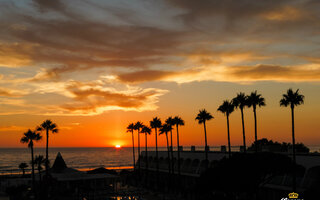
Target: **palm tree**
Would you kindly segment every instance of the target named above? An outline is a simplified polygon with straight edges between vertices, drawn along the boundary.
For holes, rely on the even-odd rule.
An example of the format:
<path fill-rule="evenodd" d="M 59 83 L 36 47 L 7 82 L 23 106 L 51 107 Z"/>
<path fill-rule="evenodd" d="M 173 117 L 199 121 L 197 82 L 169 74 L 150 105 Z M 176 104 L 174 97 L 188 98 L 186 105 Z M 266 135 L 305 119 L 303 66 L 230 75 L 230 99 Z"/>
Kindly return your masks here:
<path fill-rule="evenodd" d="M 49 160 L 48 152 L 49 140 L 49 131 L 51 131 L 53 133 L 58 133 L 59 129 L 58 130 L 57 125 L 50 120 L 47 120 L 43 121 L 43 122 L 38 129 L 40 131 L 41 131 L 45 130 L 46 132 L 46 160 L 45 158 L 46 162 L 45 164 L 46 172 L 47 177 L 49 172 L 49 170 L 48 172 L 49 166 L 49 162 L 48 164 Z"/>
<path fill-rule="evenodd" d="M 214 118 L 211 114 L 204 109 L 202 110 L 200 110 L 196 118 L 195 119 L 196 121 L 197 119 L 199 124 L 203 124 L 204 125 L 205 141 L 205 157 L 207 162 L 208 160 L 208 149 L 207 140 L 206 125 L 206 121 L 208 121 Z"/>
<path fill-rule="evenodd" d="M 163 124 L 161 128 L 158 130 L 160 131 L 159 135 L 163 134 L 164 132 L 166 136 L 167 145 L 168 159 L 168 169 L 170 174 L 171 172 L 170 156 L 170 150 L 169 146 L 168 133 L 170 131 L 172 131 L 172 126 L 166 123 L 164 124 Z"/>
<path fill-rule="evenodd" d="M 234 106 L 231 101 L 225 100 L 222 105 L 221 104 L 217 110 L 218 111 L 219 111 L 225 114 L 227 118 L 227 127 L 228 141 L 228 145 L 229 157 L 231 157 L 231 151 L 230 138 L 229 121 L 229 116 L 234 110 Z"/>
<path fill-rule="evenodd" d="M 179 146 L 180 148 L 179 141 L 179 134 L 178 127 L 181 126 L 185 125 L 184 120 L 178 116 L 176 116 L 175 118 L 174 116 L 173 122 L 174 120 L 174 125 L 176 125 L 177 136 L 177 140 L 178 154 L 178 175 L 180 175 L 180 151 Z"/>
<path fill-rule="evenodd" d="M 131 132 L 132 136 L 132 142 L 133 156 L 133 165 L 135 171 L 135 156 L 134 141 L 134 133 L 133 132 L 135 128 L 133 123 L 130 123 L 127 127 L 127 132 Z"/>
<path fill-rule="evenodd" d="M 148 171 L 148 149 L 147 136 L 151 134 L 151 129 L 147 126 L 143 126 L 141 130 L 142 131 L 140 132 L 145 134 L 145 149 L 146 155 L 145 153 L 146 161 L 146 168 Z"/>
<path fill-rule="evenodd" d="M 136 122 L 134 126 L 134 130 L 137 130 L 138 132 L 138 164 L 139 174 L 140 172 L 141 163 L 140 154 L 140 130 L 143 126 L 143 123 L 139 121 L 137 122 Z"/>
<path fill-rule="evenodd" d="M 34 145 L 34 141 L 38 141 L 42 139 L 42 136 L 38 132 L 28 129 L 28 131 L 23 134 L 23 136 L 20 141 L 22 143 L 27 143 L 29 148 L 31 149 L 31 156 L 32 174 L 32 181 L 33 189 L 35 188 L 35 184 L 34 169 L 34 148 L 33 150 Z"/>
<path fill-rule="evenodd" d="M 158 135 L 157 130 L 159 128 L 161 128 L 162 123 L 160 119 L 158 117 L 154 117 L 152 121 L 150 121 L 150 127 L 155 129 L 155 136 L 156 152 L 156 163 L 157 177 L 157 181 L 158 183 L 159 175 L 159 169 L 158 154 L 158 150 L 157 135 Z"/>
<path fill-rule="evenodd" d="M 251 92 L 250 96 L 247 97 L 248 103 L 248 107 L 253 107 L 254 116 L 255 128 L 255 143 L 257 143 L 257 123 L 256 110 L 257 106 L 262 107 L 262 106 L 266 106 L 265 101 L 265 99 L 260 95 L 262 94 L 257 94 L 257 91 L 253 92 Z M 256 145 L 256 148 L 255 150 L 257 153 L 258 149 L 258 145 Z"/>
<path fill-rule="evenodd" d="M 23 174 L 24 177 L 25 174 L 25 168 L 29 167 L 28 166 L 27 163 L 23 163 L 25 162 L 19 164 L 19 168 L 22 170 Z"/>
<path fill-rule="evenodd" d="M 280 101 L 280 106 L 284 106 L 285 107 L 290 106 L 291 110 L 292 124 L 292 141 L 293 159 L 295 165 L 296 163 L 295 144 L 295 138 L 294 119 L 294 107 L 297 106 L 298 106 L 304 103 L 304 95 L 299 94 L 299 89 L 296 90 L 296 92 L 293 92 L 292 88 L 288 89 L 286 94 L 283 94 L 283 98 Z M 297 191 L 296 190 L 296 174 L 294 169 L 293 184 L 293 192 Z"/>
<path fill-rule="evenodd" d="M 245 93 L 240 92 L 240 94 L 239 92 L 235 98 L 234 97 L 232 101 L 235 107 L 235 108 L 239 108 L 241 112 L 242 125 L 243 139 L 244 153 L 246 153 L 246 145 L 245 128 L 244 119 L 243 108 L 244 110 L 245 106 L 248 106 L 248 98 L 245 94 Z"/>
<path fill-rule="evenodd" d="M 40 182 L 42 181 L 41 178 L 41 171 L 43 168 L 41 167 L 47 163 L 43 156 L 41 155 L 39 155 L 35 157 L 34 163 L 37 167 L 38 172 L 39 174 L 39 178 Z"/>
<path fill-rule="evenodd" d="M 172 117 L 171 116 L 167 118 L 165 122 L 167 125 L 171 127 L 170 129 L 170 142 L 171 140 L 170 148 L 172 163 L 171 162 L 172 168 L 171 166 L 172 172 L 173 175 L 174 173 L 174 166 L 173 157 L 174 159 L 173 152 L 173 141 L 172 134 L 173 136 L 172 132 L 173 128 L 172 127 L 174 125 L 174 121 Z"/>

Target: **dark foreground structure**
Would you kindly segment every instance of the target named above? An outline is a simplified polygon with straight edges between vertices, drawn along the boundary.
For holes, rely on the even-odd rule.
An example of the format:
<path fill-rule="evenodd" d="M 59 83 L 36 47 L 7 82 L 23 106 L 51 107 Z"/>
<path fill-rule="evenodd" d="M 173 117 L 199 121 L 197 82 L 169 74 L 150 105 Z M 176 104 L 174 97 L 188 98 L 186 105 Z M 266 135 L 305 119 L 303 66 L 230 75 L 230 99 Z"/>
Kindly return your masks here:
<path fill-rule="evenodd" d="M 293 164 L 290 153 L 279 153 L 269 152 L 266 148 L 264 152 L 232 153 L 231 158 L 224 152 L 209 152 L 207 161 L 203 151 L 184 151 L 180 152 L 180 175 L 178 168 L 177 152 L 174 152 L 173 159 L 168 159 L 167 151 L 159 152 L 159 171 L 157 171 L 156 152 L 148 152 L 148 158 L 145 157 L 145 152 L 142 152 L 141 158 L 141 169 L 136 169 L 136 181 L 142 186 L 154 191 L 158 191 L 168 194 L 174 194 L 176 199 L 196 200 L 209 199 L 238 199 L 249 200 L 253 199 L 266 200 L 277 200 L 283 198 L 288 198 L 288 194 L 292 193 L 293 177 L 293 170 L 295 170 L 297 178 L 297 192 L 301 198 L 308 199 L 313 199 L 318 196 L 317 191 L 320 186 L 320 158 L 319 154 L 297 153 L 297 165 Z"/>
<path fill-rule="evenodd" d="M 88 199 L 105 200 L 105 196 L 113 196 L 116 191 L 116 185 L 119 183 L 120 179 L 118 175 L 107 173 L 109 171 L 103 171 L 99 170 L 88 172 L 84 172 L 68 167 L 65 162 L 60 153 L 58 153 L 54 163 L 50 171 L 50 176 L 46 177 L 44 173 L 40 174 L 36 174 L 36 187 L 32 193 L 31 188 L 32 182 L 30 174 L 23 177 L 19 176 L 21 175 L 1 177 L 0 187 L 2 192 L 6 192 L 10 196 L 10 200 L 38 199 L 67 200 L 81 200 Z"/>
<path fill-rule="evenodd" d="M 137 200 L 206 200 L 210 199 L 217 200 L 277 200 L 288 197 L 288 193 L 292 193 L 293 169 L 297 176 L 297 193 L 301 199 L 317 199 L 317 191 L 320 186 L 320 154 L 297 153 L 297 166 L 293 164 L 290 153 L 277 153 L 271 152 L 267 149 L 257 153 L 251 152 L 234 152 L 229 156 L 223 149 L 219 152 L 209 151 L 207 161 L 204 151 L 180 151 L 180 171 L 178 167 L 177 152 L 173 152 L 173 160 L 166 150 L 158 152 L 158 161 L 156 157 L 156 152 L 149 152 L 146 158 L 146 152 L 142 152 L 137 163 L 141 160 L 141 167 L 137 164 L 135 170 L 117 172 L 101 168 L 87 172 L 82 172 L 68 167 L 59 152 L 50 171 L 50 178 L 36 174 L 36 183 L 35 194 L 30 190 L 31 184 L 31 175 L 0 177 L 0 191 L 9 195 L 11 200 L 37 199 L 82 200 L 106 200 L 110 199 Z"/>

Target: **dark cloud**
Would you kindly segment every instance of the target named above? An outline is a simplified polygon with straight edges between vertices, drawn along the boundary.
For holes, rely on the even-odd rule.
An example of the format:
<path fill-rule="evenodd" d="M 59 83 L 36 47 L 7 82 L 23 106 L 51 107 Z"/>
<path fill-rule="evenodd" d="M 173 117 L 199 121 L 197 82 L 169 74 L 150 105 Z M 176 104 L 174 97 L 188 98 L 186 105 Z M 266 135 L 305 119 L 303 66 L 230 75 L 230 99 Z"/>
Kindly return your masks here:
<path fill-rule="evenodd" d="M 215 68 L 206 67 L 202 68 L 193 68 L 185 70 L 177 71 L 145 70 L 128 73 L 121 74 L 117 76 L 117 80 L 122 82 L 129 83 L 135 83 L 155 81 L 163 81 L 184 83 L 188 82 L 209 80 L 214 81 L 225 81 L 227 80 L 232 82 L 245 81 L 259 81 L 263 80 L 284 81 L 292 81 L 296 82 L 303 81 L 320 81 L 320 66 L 310 66 L 306 65 L 298 66 L 287 66 L 271 65 L 261 64 L 254 66 L 227 66 Z"/>
<path fill-rule="evenodd" d="M 187 69 L 176 71 L 153 70 L 144 70 L 126 73 L 123 73 L 116 76 L 116 79 L 121 82 L 128 83 L 137 83 L 155 81 L 163 81 L 174 82 L 183 83 L 188 82 L 199 81 L 204 80 L 202 76 L 203 76 L 202 72 L 205 72 L 206 68 L 198 68 L 196 67 L 194 68 Z M 208 80 L 215 80 L 213 76 L 212 78 Z"/>
<path fill-rule="evenodd" d="M 201 1 L 185 0 L 166 0 L 170 5 L 184 10 L 184 13 L 176 15 L 182 20 L 187 27 L 200 31 L 218 40 L 231 40 L 235 38 L 252 39 L 259 40 L 263 39 L 276 41 L 293 38 L 297 39 L 303 34 L 308 35 L 320 28 L 320 13 L 318 12 L 320 5 L 317 1 L 306 0 L 302 1 L 296 0 L 243 0 L 239 1 L 231 0 L 205 0 Z"/>
<path fill-rule="evenodd" d="M 204 0 L 200 1 L 188 0 L 166 0 L 172 5 L 186 10 L 187 13 L 180 15 L 187 20 L 194 20 L 197 18 L 221 15 L 227 18 L 235 19 L 238 18 L 246 18 L 258 15 L 262 14 L 260 13 L 271 11 L 279 8 L 280 7 L 285 5 L 292 0 L 280 0 L 282 1 L 274 0 L 262 0 L 258 1 L 244 0 L 239 1 L 231 0 L 222 0 L 224 1 L 216 0 Z"/>
<path fill-rule="evenodd" d="M 125 3 L 97 1 L 32 0 L 32 3 L 15 3 L 18 1 L 0 1 L 0 67 L 30 67 L 26 69 L 12 69 L 5 73 L 6 78 L 0 79 L 2 83 L 17 90 L 0 88 L 0 94 L 7 103 L 12 103 L 12 97 L 24 97 L 14 103 L 20 106 L 25 96 L 24 89 L 38 93 L 55 93 L 63 96 L 64 106 L 56 102 L 50 109 L 54 112 L 65 114 L 96 114 L 108 110 L 120 109 L 125 110 L 151 110 L 155 108 L 159 97 L 166 91 L 151 88 L 145 89 L 129 86 L 130 84 L 154 81 L 169 81 L 179 83 L 198 81 L 254 81 L 265 80 L 288 81 L 320 81 L 318 44 L 320 25 L 320 0 L 222 0 L 165 0 L 155 4 L 136 1 L 139 5 L 133 7 L 131 0 Z M 94 77 L 98 80 L 94 83 L 69 82 L 63 80 L 70 78 L 82 80 Z M 53 82 L 40 84 L 35 81 L 55 80 Z M 100 68 L 92 75 L 93 68 Z M 64 73 L 70 73 L 68 77 L 63 77 Z M 124 87 L 124 90 L 119 90 L 115 87 Z M 268 65 L 262 63 L 273 63 L 276 65 Z M 35 109 L 44 109 L 42 105 Z M 85 69 L 89 76 L 85 77 Z M 19 70 L 24 72 L 16 75 Z M 99 80 L 102 76 L 106 79 Z"/>
<path fill-rule="evenodd" d="M 117 79 L 122 82 L 135 83 L 152 81 L 163 80 L 163 79 L 174 75 L 178 73 L 177 72 L 173 72 L 157 70 L 141 70 L 143 71 L 139 71 L 128 73 L 123 73 L 117 76 Z"/>
<path fill-rule="evenodd" d="M 56 66 L 52 69 L 48 69 L 49 74 L 57 73 L 101 67 L 126 67 L 145 68 L 154 64 L 168 63 L 171 60 L 167 58 L 183 41 L 183 37 L 188 34 L 179 31 L 167 30 L 156 28 L 140 26 L 115 26 L 97 22 L 54 19 L 48 20 L 17 14 L 10 20 L 2 20 L 0 27 L 2 30 L 0 34 L 10 38 L 13 41 L 19 42 L 19 46 L 15 43 L 0 44 L 0 48 L 5 45 L 10 47 L 13 56 L 20 55 L 30 60 L 30 64 L 39 64 L 44 63 L 51 66 Z M 14 22 L 19 24 L 13 26 Z"/>
<path fill-rule="evenodd" d="M 225 72 L 228 74 L 238 79 L 253 81 L 257 80 L 269 80 L 292 81 L 320 81 L 320 66 L 316 67 L 288 67 L 273 65 L 258 65 L 253 67 L 251 66 L 241 66 L 231 67 Z"/>
<path fill-rule="evenodd" d="M 0 89 L 0 96 L 4 96 L 8 97 L 9 95 L 9 97 L 13 95 L 8 91 L 4 89 Z"/>
<path fill-rule="evenodd" d="M 19 97 L 23 95 L 21 94 L 20 94 L 17 92 L 16 91 L 4 88 L 0 88 L 0 97 Z"/>
<path fill-rule="evenodd" d="M 33 0 L 34 5 L 42 12 L 44 12 L 50 10 L 54 10 L 58 11 L 65 10 L 65 5 L 59 0 Z"/>
<path fill-rule="evenodd" d="M 164 0 L 169 9 L 175 8 L 184 9 L 183 14 L 177 14 L 184 20 L 186 27 L 174 29 L 166 29 L 155 26 L 147 26 L 135 18 L 133 24 L 122 24 L 116 25 L 107 18 L 103 22 L 89 17 L 90 13 L 81 13 L 71 6 L 71 2 L 65 1 L 33 0 L 33 5 L 36 9 L 37 14 L 23 12 L 12 3 L 0 8 L 2 12 L 0 20 L 0 64 L 11 67 L 24 66 L 46 67 L 31 80 L 35 81 L 53 79 L 59 79 L 63 73 L 98 68 L 131 68 L 132 73 L 123 73 L 117 76 L 121 82 L 141 82 L 153 80 L 161 80 L 187 73 L 186 69 L 192 65 L 197 66 L 219 64 L 224 65 L 222 57 L 231 52 L 235 55 L 244 51 L 263 56 L 248 58 L 248 62 L 262 63 L 262 57 L 266 55 L 272 59 L 285 52 L 273 52 L 267 50 L 270 45 L 275 47 L 290 39 L 294 43 L 296 38 L 303 41 L 308 35 L 314 36 L 320 28 L 319 13 L 316 8 L 320 8 L 318 1 L 276 0 L 239 1 L 227 0 L 223 1 L 213 0 L 194 1 L 190 0 Z M 138 15 L 133 8 L 122 9 L 106 5 L 103 9 L 117 17 L 123 19 Z M 305 52 L 307 48 L 301 48 L 293 55 L 287 54 L 288 60 Z M 193 26 L 203 26 L 210 33 L 204 36 L 203 32 L 193 29 Z M 170 66 L 183 68 L 181 73 L 169 69 Z M 306 59 L 299 55 L 301 59 L 305 59 L 311 62 L 318 60 L 317 55 L 312 59 Z M 198 51 L 208 51 L 208 53 L 196 55 Z M 199 56 L 195 61 L 189 58 L 193 55 Z M 168 71 L 159 70 L 163 64 Z M 98 7 L 95 3 L 89 2 L 88 5 Z M 56 11 L 53 16 L 46 11 Z M 172 24 L 177 22 L 177 18 L 172 18 Z M 39 17 L 39 10 L 41 11 L 44 16 Z M 88 1 L 82 1 L 82 5 Z M 189 66 L 183 66 L 186 62 Z"/>

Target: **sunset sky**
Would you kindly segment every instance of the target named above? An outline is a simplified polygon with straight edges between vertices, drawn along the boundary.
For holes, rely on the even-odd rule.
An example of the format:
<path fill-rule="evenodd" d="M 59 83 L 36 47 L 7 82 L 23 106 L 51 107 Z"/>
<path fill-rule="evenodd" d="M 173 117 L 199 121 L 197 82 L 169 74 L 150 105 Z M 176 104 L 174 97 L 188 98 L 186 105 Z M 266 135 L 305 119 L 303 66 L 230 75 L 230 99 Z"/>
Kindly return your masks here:
<path fill-rule="evenodd" d="M 239 91 L 248 94 L 256 89 L 266 100 L 267 107 L 257 109 L 258 123 L 258 136 L 282 142 L 291 142 L 291 117 L 289 108 L 279 107 L 279 101 L 288 88 L 300 89 L 301 94 L 305 95 L 305 104 L 296 108 L 296 141 L 311 145 L 320 144 L 320 0 L 245 0 L 241 1 L 225 0 L 108 0 L 70 0 L 66 1 L 32 0 L 1 0 L 0 5 L 0 147 L 24 147 L 19 141 L 23 133 L 29 128 L 33 129 L 47 118 L 58 124 L 60 132 L 50 138 L 50 145 L 57 147 L 101 147 L 118 145 L 131 146 L 131 135 L 125 131 L 128 124 L 139 120 L 146 124 L 156 115 L 164 121 L 169 116 L 181 116 L 185 121 L 185 126 L 180 128 L 181 145 L 204 145 L 203 126 L 194 121 L 199 109 L 206 108 L 215 118 L 207 123 L 208 145 L 215 146 L 227 144 L 226 119 L 224 115 L 216 111 L 224 99 L 232 99 Z M 241 120 L 239 111 L 235 111 L 230 117 L 231 145 L 238 145 L 242 144 Z M 248 144 L 252 142 L 254 138 L 253 112 L 251 108 L 245 108 L 245 121 Z M 159 136 L 159 144 L 165 146 L 165 136 Z M 154 147 L 154 132 L 149 140 L 149 145 Z M 45 146 L 44 140 L 35 146 Z"/>

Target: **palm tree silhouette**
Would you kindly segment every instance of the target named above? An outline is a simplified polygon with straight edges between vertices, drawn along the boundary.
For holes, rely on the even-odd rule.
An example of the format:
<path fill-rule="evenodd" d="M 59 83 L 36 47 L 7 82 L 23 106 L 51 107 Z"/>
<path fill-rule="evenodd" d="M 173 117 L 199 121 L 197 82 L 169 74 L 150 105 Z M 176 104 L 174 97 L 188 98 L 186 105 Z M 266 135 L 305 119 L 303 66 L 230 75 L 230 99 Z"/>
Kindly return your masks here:
<path fill-rule="evenodd" d="M 161 128 L 162 123 L 160 119 L 158 117 L 154 117 L 152 121 L 150 121 L 150 127 L 155 129 L 155 136 L 156 152 L 156 162 L 157 178 L 157 184 L 159 180 L 159 168 L 158 153 L 158 149 L 157 134 L 158 136 L 157 129 L 160 128 Z"/>
<path fill-rule="evenodd" d="M 25 169 L 28 167 L 27 163 L 23 163 L 25 162 L 19 164 L 19 168 L 22 170 L 23 174 L 24 177 L 25 173 Z"/>
<path fill-rule="evenodd" d="M 207 140 L 206 125 L 206 121 L 208 121 L 214 118 L 211 114 L 204 109 L 203 110 L 199 110 L 199 112 L 196 118 L 195 119 L 196 121 L 197 119 L 199 124 L 203 124 L 204 125 L 205 141 L 205 157 L 207 162 L 208 160 L 208 149 Z"/>
<path fill-rule="evenodd" d="M 143 126 L 141 130 L 142 131 L 140 132 L 145 134 L 145 149 L 146 155 L 145 153 L 146 161 L 146 168 L 148 171 L 148 149 L 147 136 L 151 134 L 151 129 L 147 126 Z"/>
<path fill-rule="evenodd" d="M 42 136 L 38 132 L 28 129 L 28 131 L 23 134 L 23 136 L 20 141 L 22 143 L 27 143 L 29 148 L 31 149 L 31 156 L 32 174 L 32 181 L 33 189 L 35 188 L 35 184 L 34 167 L 34 148 L 33 150 L 34 145 L 34 141 L 36 142 L 42 139 Z"/>
<path fill-rule="evenodd" d="M 226 115 L 227 119 L 227 125 L 228 141 L 228 145 L 229 157 L 231 157 L 231 151 L 230 138 L 229 121 L 229 116 L 234 110 L 234 106 L 231 101 L 225 100 L 222 105 L 221 104 L 217 110 L 225 114 L 223 115 Z"/>
<path fill-rule="evenodd" d="M 42 181 L 41 172 L 41 171 L 43 168 L 41 167 L 47 163 L 43 156 L 41 155 L 39 155 L 35 157 L 34 163 L 37 167 L 38 172 L 39 176 L 40 183 Z"/>
<path fill-rule="evenodd" d="M 134 135 L 133 131 L 135 130 L 134 124 L 132 123 L 130 123 L 127 127 L 127 132 L 131 132 L 132 136 L 132 142 L 133 156 L 133 163 L 134 171 L 136 167 L 135 166 L 135 156 L 134 141 Z"/>
<path fill-rule="evenodd" d="M 171 173 L 170 154 L 169 142 L 168 137 L 168 132 L 171 131 L 172 131 L 172 126 L 166 123 L 164 124 L 163 124 L 161 128 L 158 130 L 160 131 L 159 135 L 164 134 L 165 132 L 167 144 L 168 160 L 168 167 L 169 173 Z"/>
<path fill-rule="evenodd" d="M 178 127 L 180 126 L 184 126 L 185 124 L 183 119 L 178 116 L 175 116 L 173 120 L 174 124 L 175 125 L 176 125 L 177 136 L 177 140 L 178 154 L 178 175 L 180 175 L 180 150 L 179 146 L 180 148 L 179 141 L 179 134 Z"/>
<path fill-rule="evenodd" d="M 280 106 L 282 106 L 286 107 L 290 106 L 291 110 L 292 124 L 292 144 L 293 156 L 293 160 L 294 164 L 296 164 L 296 160 L 295 143 L 295 137 L 294 118 L 294 108 L 304 103 L 304 95 L 299 94 L 299 89 L 296 90 L 296 92 L 293 92 L 292 88 L 288 89 L 286 94 L 283 94 L 283 98 L 280 101 Z M 293 192 L 296 192 L 296 173 L 294 168 L 293 179 Z"/>
<path fill-rule="evenodd" d="M 47 177 L 48 176 L 49 162 L 48 164 L 49 160 L 48 150 L 49 142 L 49 131 L 51 131 L 53 133 L 58 133 L 59 129 L 58 131 L 57 125 L 50 120 L 45 120 L 38 128 L 39 131 L 44 131 L 45 129 L 46 133 L 46 161 L 47 163 L 45 164 L 46 172 Z"/>
<path fill-rule="evenodd" d="M 140 130 L 143 126 L 143 123 L 139 121 L 137 122 L 136 122 L 134 126 L 134 130 L 137 130 L 138 132 L 138 164 L 139 174 L 140 172 L 141 163 L 140 154 Z"/>
<path fill-rule="evenodd" d="M 253 107 L 254 116 L 255 128 L 255 143 L 257 143 L 257 125 L 256 108 L 257 106 L 262 107 L 262 106 L 266 106 L 265 101 L 265 99 L 260 95 L 262 94 L 257 94 L 257 91 L 253 91 L 255 92 L 251 92 L 251 94 L 247 97 L 248 103 L 248 107 Z M 258 149 L 258 145 L 256 145 L 256 148 L 255 150 L 257 153 Z"/>
<path fill-rule="evenodd" d="M 173 151 L 173 141 L 172 134 L 173 136 L 172 132 L 173 128 L 172 127 L 174 124 L 174 120 L 171 116 L 167 118 L 165 122 L 167 125 L 171 127 L 170 130 L 170 148 L 172 163 L 171 161 L 172 168 L 171 166 L 172 172 L 173 175 L 174 173 L 174 165 L 173 158 L 174 160 Z"/>
<path fill-rule="evenodd" d="M 234 97 L 232 101 L 235 107 L 235 108 L 239 108 L 241 112 L 242 125 L 243 139 L 244 153 L 246 153 L 246 143 L 245 128 L 244 119 L 243 108 L 244 110 L 245 106 L 248 106 L 248 98 L 245 94 L 245 93 L 240 92 L 240 94 L 239 92 L 235 98 Z"/>

